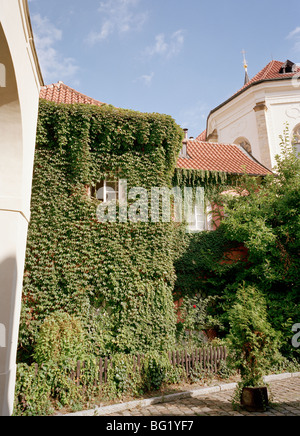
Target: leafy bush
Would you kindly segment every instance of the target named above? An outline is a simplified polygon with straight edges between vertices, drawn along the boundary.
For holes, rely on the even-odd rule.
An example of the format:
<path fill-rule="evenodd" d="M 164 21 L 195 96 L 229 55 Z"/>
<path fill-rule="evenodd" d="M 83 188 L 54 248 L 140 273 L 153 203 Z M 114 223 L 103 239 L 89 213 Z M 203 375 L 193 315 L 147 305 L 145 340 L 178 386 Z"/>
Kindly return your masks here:
<path fill-rule="evenodd" d="M 214 315 L 224 327 L 224 334 L 228 333 L 230 328 L 228 313 L 236 301 L 236 296 L 240 283 L 244 282 L 260 289 L 264 296 L 268 310 L 268 320 L 275 330 L 282 333 L 281 352 L 289 359 L 299 359 L 300 351 L 291 346 L 292 326 L 300 321 L 300 287 L 299 274 L 300 262 L 299 251 L 300 217 L 299 213 L 300 203 L 300 162 L 290 142 L 286 129 L 281 142 L 282 155 L 277 157 L 276 174 L 260 179 L 245 175 L 234 179 L 229 177 L 208 193 L 210 200 L 222 207 L 224 214 L 221 224 L 217 231 L 186 236 L 180 255 L 176 262 L 177 280 L 175 284 L 176 298 L 201 291 L 204 296 L 218 296 L 218 303 L 214 308 Z M 245 256 L 231 260 L 226 255 L 240 248 L 244 249 Z M 202 185 L 204 180 L 197 180 L 191 174 L 187 174 L 184 181 Z M 233 189 L 242 195 L 223 195 Z"/>
<path fill-rule="evenodd" d="M 83 358 L 87 349 L 86 344 L 87 338 L 81 324 L 80 320 L 69 314 L 62 312 L 56 312 L 46 318 L 42 325 L 38 334 L 37 341 L 34 353 L 34 358 L 38 365 L 48 362 L 56 362 L 57 364 L 61 364 L 69 360 L 75 362 Z"/>
<path fill-rule="evenodd" d="M 178 309 L 179 322 L 177 324 L 177 339 L 178 343 L 189 347 L 203 345 L 204 339 L 204 330 L 216 328 L 220 328 L 221 326 L 219 320 L 209 313 L 210 311 L 216 303 L 217 297 L 208 296 L 210 297 L 204 298 L 197 294 L 191 297 L 186 296 Z"/>
<path fill-rule="evenodd" d="M 230 352 L 230 361 L 235 369 L 240 370 L 243 387 L 258 387 L 263 385 L 263 377 L 274 362 L 278 361 L 281 357 L 279 353 L 279 336 L 275 331 L 267 320 L 267 311 L 265 299 L 261 293 L 253 287 L 242 285 L 239 290 L 236 297 L 236 303 L 229 312 L 229 317 L 231 330 L 228 336 Z"/>
<path fill-rule="evenodd" d="M 171 365 L 167 356 L 160 354 L 156 352 L 147 353 L 143 359 L 142 370 L 142 374 L 144 389 L 147 391 L 160 389 L 163 383 L 167 381 L 167 375 Z"/>
<path fill-rule="evenodd" d="M 51 361 L 42 364 L 39 368 L 36 364 L 30 366 L 26 364 L 19 364 L 18 366 L 16 382 L 14 414 L 24 416 L 42 416 L 50 415 L 58 408 L 67 406 L 75 411 L 87 396 L 71 377 L 71 373 L 74 368 L 74 361 L 61 363 Z"/>
<path fill-rule="evenodd" d="M 43 416 L 53 413 L 54 409 L 50 399 L 51 395 L 51 382 L 49 382 L 48 368 L 44 367 L 38 371 L 35 365 L 29 366 L 26 364 L 19 364 L 17 367 L 17 372 L 16 381 L 14 415 L 31 416 Z"/>

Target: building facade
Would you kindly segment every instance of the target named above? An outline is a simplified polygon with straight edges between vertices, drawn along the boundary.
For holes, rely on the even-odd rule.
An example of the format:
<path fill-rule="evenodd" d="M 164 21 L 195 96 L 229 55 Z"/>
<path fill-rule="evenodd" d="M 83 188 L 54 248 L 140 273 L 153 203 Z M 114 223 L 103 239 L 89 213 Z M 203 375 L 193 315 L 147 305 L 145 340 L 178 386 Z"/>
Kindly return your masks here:
<path fill-rule="evenodd" d="M 299 149 L 300 135 L 300 67 L 290 61 L 283 62 L 277 61 L 272 61 L 267 66 L 251 79 L 247 79 L 245 85 L 235 94 L 210 112 L 207 121 L 206 140 L 210 142 L 225 143 L 232 143 L 240 145 L 256 159 L 269 169 L 273 169 L 276 163 L 275 156 L 280 153 L 280 137 L 283 133 L 286 123 L 288 123 L 291 139 L 295 139 Z"/>

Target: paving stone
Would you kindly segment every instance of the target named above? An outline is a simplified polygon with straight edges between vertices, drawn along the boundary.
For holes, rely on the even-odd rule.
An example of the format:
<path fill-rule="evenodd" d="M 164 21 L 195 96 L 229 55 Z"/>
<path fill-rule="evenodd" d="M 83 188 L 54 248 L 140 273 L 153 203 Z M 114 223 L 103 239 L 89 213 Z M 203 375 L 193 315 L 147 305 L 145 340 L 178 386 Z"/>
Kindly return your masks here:
<path fill-rule="evenodd" d="M 233 396 L 234 390 L 223 390 L 219 389 L 219 391 L 212 390 L 204 396 L 193 396 L 190 398 L 178 398 L 174 397 L 174 401 L 169 401 L 161 404 L 149 405 L 147 407 L 125 411 L 121 412 L 123 416 L 230 416 L 300 416 L 300 377 L 290 377 L 279 379 L 275 377 L 268 382 L 272 396 L 271 404 L 267 411 L 263 413 L 251 413 L 244 410 L 233 410 L 231 402 Z M 113 415 L 108 414 L 107 416 L 118 416 L 115 412 Z"/>

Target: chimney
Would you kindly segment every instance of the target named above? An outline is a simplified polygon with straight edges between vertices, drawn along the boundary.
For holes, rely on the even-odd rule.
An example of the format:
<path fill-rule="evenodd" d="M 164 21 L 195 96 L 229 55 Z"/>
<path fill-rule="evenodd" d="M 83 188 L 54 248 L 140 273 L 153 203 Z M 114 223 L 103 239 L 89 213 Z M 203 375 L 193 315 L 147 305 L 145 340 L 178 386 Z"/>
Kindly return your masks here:
<path fill-rule="evenodd" d="M 188 129 L 186 128 L 184 129 L 183 130 L 185 135 L 184 138 L 184 142 L 188 141 Z"/>
<path fill-rule="evenodd" d="M 181 151 L 179 155 L 179 157 L 184 158 L 188 157 L 187 156 L 187 151 L 188 135 L 188 129 L 183 129 L 184 133 L 184 135 L 185 135 L 182 143 L 183 145 Z"/>

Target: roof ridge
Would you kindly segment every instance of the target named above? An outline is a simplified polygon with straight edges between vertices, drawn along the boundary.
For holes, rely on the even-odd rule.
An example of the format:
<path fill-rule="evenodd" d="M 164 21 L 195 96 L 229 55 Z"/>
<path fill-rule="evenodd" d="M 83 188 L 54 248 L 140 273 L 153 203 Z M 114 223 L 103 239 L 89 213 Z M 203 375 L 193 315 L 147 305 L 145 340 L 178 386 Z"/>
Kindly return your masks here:
<path fill-rule="evenodd" d="M 268 76 L 269 71 L 271 71 L 274 64 L 275 66 L 275 63 L 280 63 L 282 65 L 283 63 L 279 61 L 273 60 L 269 62 L 258 74 L 258 75 L 264 71 L 262 78 L 263 79 L 267 78 Z"/>
<path fill-rule="evenodd" d="M 269 169 L 265 167 L 258 161 L 240 148 L 237 144 L 229 143 L 214 143 L 196 139 L 187 141 L 187 152 L 188 158 L 179 157 L 177 165 L 177 168 L 214 171 L 232 174 L 243 174 L 246 170 L 247 174 L 264 176 L 272 173 Z"/>

